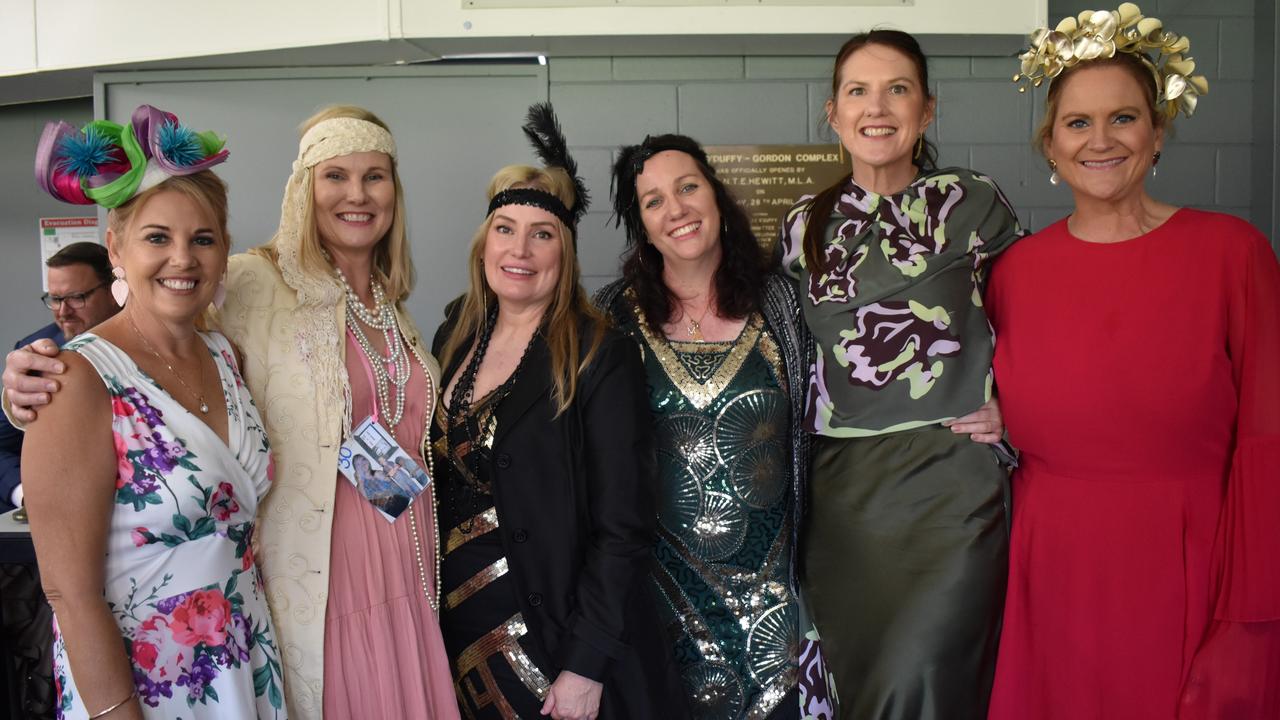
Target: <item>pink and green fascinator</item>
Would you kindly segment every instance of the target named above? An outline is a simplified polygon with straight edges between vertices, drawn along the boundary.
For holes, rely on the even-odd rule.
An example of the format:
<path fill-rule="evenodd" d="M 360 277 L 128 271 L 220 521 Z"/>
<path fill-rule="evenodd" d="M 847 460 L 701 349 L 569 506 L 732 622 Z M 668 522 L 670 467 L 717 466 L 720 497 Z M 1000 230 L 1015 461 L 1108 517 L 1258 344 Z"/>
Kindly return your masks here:
<path fill-rule="evenodd" d="M 225 161 L 228 156 L 224 141 L 209 131 L 196 132 L 181 124 L 175 115 L 148 105 L 141 105 L 134 112 L 128 125 L 102 120 L 93 121 L 79 130 L 65 122 L 47 123 L 38 144 L 35 161 L 36 180 L 41 189 L 63 202 L 84 205 L 97 204 L 107 208 L 117 207 L 169 177 L 198 173 Z"/>

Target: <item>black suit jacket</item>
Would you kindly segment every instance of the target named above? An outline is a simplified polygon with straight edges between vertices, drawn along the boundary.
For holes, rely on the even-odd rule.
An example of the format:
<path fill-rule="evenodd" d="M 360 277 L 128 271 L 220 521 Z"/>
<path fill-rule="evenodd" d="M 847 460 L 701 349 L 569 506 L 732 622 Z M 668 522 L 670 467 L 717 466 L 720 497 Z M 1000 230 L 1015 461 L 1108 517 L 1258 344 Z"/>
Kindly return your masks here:
<path fill-rule="evenodd" d="M 20 467 L 21 451 L 24 433 L 13 427 L 6 416 L 0 413 L 0 513 L 13 509 L 10 499 L 14 491 L 21 482 Z M 14 349 L 18 349 L 39 339 L 51 339 L 60 346 L 65 342 L 60 330 L 56 324 L 51 323 L 14 344 Z"/>
<path fill-rule="evenodd" d="M 687 716 L 668 641 L 646 586 L 656 529 L 658 484 L 643 367 L 636 344 L 611 329 L 590 365 L 581 374 L 572 406 L 557 417 L 552 393 L 550 353 L 541 335 L 532 343 L 512 390 L 496 409 L 497 426 L 491 455 L 493 491 L 502 541 L 523 614 L 551 680 L 564 669 L 604 683 L 600 718 L 681 718 Z M 450 321 L 437 332 L 433 348 L 438 354 L 446 339 Z M 443 388 L 459 370 L 459 356 L 445 370 Z"/>

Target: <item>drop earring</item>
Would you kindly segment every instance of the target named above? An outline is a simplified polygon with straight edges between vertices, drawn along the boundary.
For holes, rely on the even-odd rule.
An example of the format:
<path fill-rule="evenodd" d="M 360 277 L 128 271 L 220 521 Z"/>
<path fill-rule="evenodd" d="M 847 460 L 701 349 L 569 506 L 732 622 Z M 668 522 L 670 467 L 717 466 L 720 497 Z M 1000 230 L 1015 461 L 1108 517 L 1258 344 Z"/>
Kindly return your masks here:
<path fill-rule="evenodd" d="M 1157 166 L 1161 158 L 1162 154 L 1160 151 L 1156 151 L 1153 155 L 1152 162 L 1152 175 L 1154 178 L 1157 174 Z"/>
<path fill-rule="evenodd" d="M 225 303 L 227 292 L 224 275 L 223 279 L 220 279 L 217 285 L 212 299 L 212 303 L 215 309 L 221 309 Z"/>
<path fill-rule="evenodd" d="M 1053 160 L 1049 158 L 1048 163 L 1051 170 L 1051 174 L 1049 177 L 1050 184 L 1056 186 L 1060 183 L 1060 179 L 1057 173 L 1057 163 Z"/>
<path fill-rule="evenodd" d="M 110 290 L 111 294 L 118 306 L 123 307 L 125 304 L 129 294 L 129 288 L 125 278 L 125 273 L 123 267 L 117 266 L 112 268 L 111 274 L 115 278 L 111 284 Z"/>

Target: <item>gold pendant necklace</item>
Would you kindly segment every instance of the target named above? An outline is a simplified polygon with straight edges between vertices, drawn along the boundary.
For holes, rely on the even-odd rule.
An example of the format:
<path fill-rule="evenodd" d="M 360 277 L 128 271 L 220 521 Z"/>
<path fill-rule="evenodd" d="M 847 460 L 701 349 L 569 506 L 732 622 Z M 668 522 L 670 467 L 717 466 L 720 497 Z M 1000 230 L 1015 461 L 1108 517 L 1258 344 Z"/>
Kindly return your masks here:
<path fill-rule="evenodd" d="M 141 332 L 134 321 L 131 314 L 126 313 L 126 317 L 138 338 L 155 357 L 160 362 L 165 366 L 174 378 L 193 396 L 197 399 L 200 412 L 206 415 L 209 411 L 209 407 L 203 395 L 192 388 L 160 354 Z M 197 354 L 199 366 L 201 389 L 204 385 L 204 364 L 202 358 Z"/>
<path fill-rule="evenodd" d="M 681 308 L 687 321 L 686 328 L 688 334 L 691 340 L 698 342 L 705 341 L 701 329 L 701 324 L 711 309 L 711 305 L 709 302 L 701 316 L 696 321 L 692 318 L 683 301 L 680 301 Z"/>

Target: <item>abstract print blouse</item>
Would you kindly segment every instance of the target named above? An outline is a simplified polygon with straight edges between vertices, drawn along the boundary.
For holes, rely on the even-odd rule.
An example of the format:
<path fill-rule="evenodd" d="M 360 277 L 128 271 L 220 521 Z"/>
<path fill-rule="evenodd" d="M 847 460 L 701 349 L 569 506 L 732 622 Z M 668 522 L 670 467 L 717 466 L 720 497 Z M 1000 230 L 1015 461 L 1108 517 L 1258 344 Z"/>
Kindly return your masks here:
<path fill-rule="evenodd" d="M 818 346 L 807 395 L 805 426 L 810 432 L 831 437 L 861 437 L 925 426 L 973 411 L 991 397 L 994 338 L 981 301 L 988 261 L 1022 235 L 1019 223 L 1001 191 L 990 178 L 967 169 L 949 168 L 924 173 L 900 193 L 883 197 L 848 180 L 826 224 L 823 269 L 808 269 L 802 250 L 810 196 L 803 198 L 787 213 L 782 231 L 783 271 L 798 280 L 803 314 Z"/>

